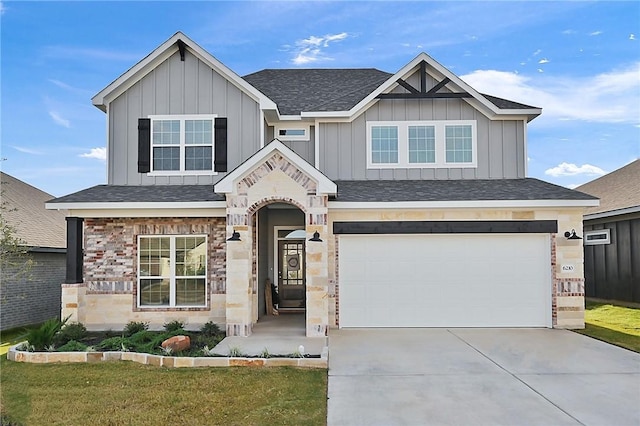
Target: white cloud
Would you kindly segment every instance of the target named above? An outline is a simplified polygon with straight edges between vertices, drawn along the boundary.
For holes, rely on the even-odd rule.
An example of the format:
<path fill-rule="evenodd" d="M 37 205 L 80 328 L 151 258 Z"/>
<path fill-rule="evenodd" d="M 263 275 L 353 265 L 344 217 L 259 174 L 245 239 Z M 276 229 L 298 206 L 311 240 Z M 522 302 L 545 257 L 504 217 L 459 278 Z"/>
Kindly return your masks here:
<path fill-rule="evenodd" d="M 582 121 L 637 124 L 640 116 L 640 103 L 637 95 L 640 90 L 640 61 L 626 68 L 586 77 L 548 76 L 539 74 L 529 77 L 511 72 L 492 70 L 478 70 L 460 77 L 478 91 L 543 108 L 543 114 L 540 120 L 577 120 Z"/>
<path fill-rule="evenodd" d="M 6 11 L 7 10 L 2 1 L 0 1 L 0 15 L 3 15 Z"/>
<path fill-rule="evenodd" d="M 71 127 L 70 121 L 62 117 L 58 112 L 54 111 L 49 111 L 50 118 L 51 117 L 54 121 L 54 122 L 64 127 L 69 128 Z"/>
<path fill-rule="evenodd" d="M 106 161 L 106 148 L 102 147 L 97 147 L 99 148 L 93 148 L 87 153 L 80 154 L 80 157 L 87 158 L 94 158 L 102 161 Z"/>
<path fill-rule="evenodd" d="M 543 69 L 539 68 L 536 70 L 540 73 L 543 73 L 545 71 Z"/>
<path fill-rule="evenodd" d="M 544 174 L 554 177 L 584 175 L 601 176 L 607 173 L 599 167 L 588 164 L 586 164 L 579 166 L 575 164 L 563 162 L 557 166 L 549 169 L 545 170 Z"/>
<path fill-rule="evenodd" d="M 604 32 L 599 30 L 597 31 L 595 31 L 588 34 L 591 36 L 597 36 L 602 34 Z"/>
<path fill-rule="evenodd" d="M 581 185 L 579 184 L 569 184 L 565 186 L 570 189 L 574 189 L 578 187 L 579 186 Z"/>
<path fill-rule="evenodd" d="M 537 62 L 540 64 L 545 64 L 551 62 L 546 58 L 544 58 L 540 60 Z"/>
<path fill-rule="evenodd" d="M 535 56 L 539 55 L 542 51 L 541 49 L 537 49 L 533 54 L 533 56 Z"/>
<path fill-rule="evenodd" d="M 332 58 L 325 55 L 323 49 L 328 48 L 330 43 L 342 41 L 350 35 L 345 32 L 336 34 L 329 34 L 320 37 L 316 36 L 311 36 L 306 39 L 296 41 L 295 46 L 296 53 L 292 61 L 295 65 L 303 65 L 315 62 L 332 60 Z"/>
<path fill-rule="evenodd" d="M 633 33 L 629 35 L 629 40 L 636 40 L 635 36 Z"/>
<path fill-rule="evenodd" d="M 71 92 L 84 93 L 86 93 L 90 91 L 88 91 L 80 88 L 74 87 L 70 85 L 59 80 L 53 79 L 48 79 L 49 83 L 50 82 L 58 87 Z"/>
<path fill-rule="evenodd" d="M 37 150 L 23 147 L 12 145 L 11 147 L 20 152 L 33 155 L 44 155 L 44 152 Z"/>
<path fill-rule="evenodd" d="M 563 33 L 561 34 L 568 35 L 576 34 L 576 31 L 571 29 L 568 29 L 561 32 Z"/>

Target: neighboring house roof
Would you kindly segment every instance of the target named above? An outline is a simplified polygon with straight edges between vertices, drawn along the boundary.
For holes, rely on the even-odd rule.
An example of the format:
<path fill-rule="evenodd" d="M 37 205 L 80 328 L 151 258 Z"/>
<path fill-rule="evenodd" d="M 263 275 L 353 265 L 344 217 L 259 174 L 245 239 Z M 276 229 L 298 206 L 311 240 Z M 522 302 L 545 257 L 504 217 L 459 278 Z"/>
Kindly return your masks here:
<path fill-rule="evenodd" d="M 448 201 L 527 200 L 595 201 L 596 197 L 532 178 L 520 179 L 456 180 L 380 180 L 336 181 L 338 189 L 336 197 L 330 199 L 340 202 L 394 202 L 417 201 Z M 214 193 L 212 185 L 177 185 L 125 186 L 100 185 L 50 201 L 50 205 L 66 203 L 138 203 L 224 201 L 225 196 Z"/>
<path fill-rule="evenodd" d="M 577 190 L 594 196 L 600 198 L 600 206 L 586 209 L 585 216 L 598 215 L 602 217 L 634 212 L 640 210 L 640 158 L 623 167 L 576 188 Z"/>
<path fill-rule="evenodd" d="M 16 237 L 25 242 L 27 246 L 36 248 L 66 248 L 66 231 L 65 212 L 59 211 L 45 210 L 45 203 L 53 197 L 53 196 L 13 177 L 0 171 L 1 181 L 1 198 L 4 205 L 2 214 L 6 217 L 7 222 L 16 229 Z"/>

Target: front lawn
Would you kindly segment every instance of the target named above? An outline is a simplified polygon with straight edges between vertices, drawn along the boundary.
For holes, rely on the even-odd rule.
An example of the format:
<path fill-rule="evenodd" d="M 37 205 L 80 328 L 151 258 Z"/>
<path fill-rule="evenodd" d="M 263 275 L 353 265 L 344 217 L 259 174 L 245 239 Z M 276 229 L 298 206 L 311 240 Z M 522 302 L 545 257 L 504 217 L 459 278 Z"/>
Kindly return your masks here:
<path fill-rule="evenodd" d="M 286 368 L 206 368 L 170 369 L 148 366 L 127 362 L 108 362 L 93 364 L 30 364 L 7 361 L 3 355 L 0 367 L 2 425 L 8 420 L 23 425 L 61 425 L 114 424 L 150 425 L 169 424 L 211 425 L 255 425 L 259 424 L 298 425 L 326 425 L 327 387 L 327 370 Z"/>
<path fill-rule="evenodd" d="M 620 306 L 597 302 L 586 301 L 585 319 L 586 327 L 584 330 L 575 330 L 580 333 L 619 346 L 629 349 L 636 352 L 640 352 L 640 309 Z"/>

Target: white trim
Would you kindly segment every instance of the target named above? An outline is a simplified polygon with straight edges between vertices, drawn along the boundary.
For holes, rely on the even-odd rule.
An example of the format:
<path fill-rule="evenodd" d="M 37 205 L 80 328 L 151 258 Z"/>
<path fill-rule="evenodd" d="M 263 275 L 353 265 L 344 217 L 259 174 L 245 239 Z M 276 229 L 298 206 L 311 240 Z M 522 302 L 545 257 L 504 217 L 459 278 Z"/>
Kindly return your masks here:
<path fill-rule="evenodd" d="M 109 130 L 110 124 L 109 105 L 107 105 L 106 108 L 106 146 L 106 158 L 105 162 L 106 166 L 106 182 L 110 184 L 113 182 L 110 179 L 110 163 L 111 163 L 110 159 L 111 155 L 110 150 L 110 134 Z"/>
<path fill-rule="evenodd" d="M 319 170 L 320 168 L 320 146 L 319 148 L 320 133 L 319 124 L 320 124 L 318 120 L 316 120 L 314 126 L 314 164 L 315 168 Z"/>
<path fill-rule="evenodd" d="M 274 137 L 282 141 L 310 141 L 310 124 L 300 122 L 294 125 L 289 125 L 281 123 L 274 125 Z M 289 130 L 303 130 L 303 135 L 280 135 L 280 131 L 286 131 Z"/>
<path fill-rule="evenodd" d="M 234 189 L 234 182 L 249 172 L 263 160 L 267 158 L 272 152 L 277 151 L 302 171 L 317 182 L 317 194 L 334 194 L 338 191 L 336 184 L 293 151 L 287 147 L 277 139 L 275 139 L 262 149 L 258 151 L 235 169 L 222 178 L 219 182 L 214 185 L 214 192 L 219 193 L 231 193 Z"/>
<path fill-rule="evenodd" d="M 89 202 L 45 203 L 45 208 L 49 210 L 106 210 L 129 209 L 170 209 L 174 210 L 181 209 L 217 209 L 221 208 L 226 209 L 226 201 L 193 201 L 191 202 Z"/>
<path fill-rule="evenodd" d="M 587 214 L 586 213 L 583 217 L 584 220 L 589 220 L 616 216 L 640 212 L 640 206 L 629 207 L 620 209 L 603 212 Z M 600 204 L 598 199 L 598 203 L 596 206 Z"/>
<path fill-rule="evenodd" d="M 587 207 L 594 206 L 594 200 L 469 200 L 467 201 L 415 201 L 393 202 L 351 202 L 329 201 L 328 206 L 329 210 L 360 209 L 366 210 L 371 209 L 445 209 L 453 208 L 476 209 L 511 208 L 536 208 L 579 207 Z"/>
<path fill-rule="evenodd" d="M 220 209 L 151 209 L 124 209 L 102 210 L 83 210 L 85 209 L 70 210 L 68 215 L 71 216 L 87 218 L 111 218 L 115 217 L 126 218 L 164 218 L 187 217 L 213 217 L 226 218 L 226 209 L 218 208 Z"/>
<path fill-rule="evenodd" d="M 408 121 L 367 121 L 366 126 L 366 143 L 367 169 L 423 168 L 477 168 L 477 124 L 475 120 L 412 120 Z M 409 153 L 408 130 L 410 126 L 419 126 L 434 127 L 435 145 L 435 162 L 431 163 L 409 163 Z M 398 163 L 372 163 L 372 128 L 379 126 L 392 126 L 397 128 L 398 132 Z M 450 163 L 446 161 L 446 126 L 471 126 L 472 138 L 472 161 L 461 163 L 452 162 Z"/>
<path fill-rule="evenodd" d="M 259 111 L 259 118 L 260 126 L 259 130 L 260 138 L 260 149 L 264 148 L 265 142 L 265 116 L 264 112 L 261 108 Z M 215 142 L 214 140 L 214 144 L 215 146 Z"/>
<path fill-rule="evenodd" d="M 527 128 L 528 124 L 526 120 L 523 120 L 523 130 L 524 134 L 523 139 L 523 144 L 524 166 L 524 177 L 528 177 L 528 164 L 529 160 L 528 153 L 528 130 Z"/>
<path fill-rule="evenodd" d="M 184 43 L 187 50 L 215 71 L 224 77 L 240 90 L 259 103 L 262 109 L 277 110 L 276 104 L 270 99 L 201 47 L 182 32 L 176 32 L 175 34 L 127 71 L 102 90 L 92 98 L 93 104 L 103 110 L 104 106 L 132 86 L 155 68 L 160 63 L 178 51 L 176 43 L 179 39 Z"/>
<path fill-rule="evenodd" d="M 584 231 L 583 238 L 583 243 L 585 246 L 596 245 L 605 245 L 611 243 L 610 233 L 610 229 L 606 228 L 604 229 L 596 230 Z M 602 239 L 594 239 L 590 240 L 589 237 L 594 235 L 598 235 L 600 234 L 604 234 L 606 238 Z"/>

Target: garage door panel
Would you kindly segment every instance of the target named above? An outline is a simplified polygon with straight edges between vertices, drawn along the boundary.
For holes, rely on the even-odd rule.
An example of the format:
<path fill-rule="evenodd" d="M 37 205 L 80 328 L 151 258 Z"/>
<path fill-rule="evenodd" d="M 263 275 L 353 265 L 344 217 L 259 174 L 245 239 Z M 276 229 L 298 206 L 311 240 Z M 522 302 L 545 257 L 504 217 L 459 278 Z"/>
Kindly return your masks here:
<path fill-rule="evenodd" d="M 550 326 L 550 265 L 548 236 L 532 234 L 506 235 L 429 235 L 341 236 L 339 264 L 340 272 L 340 326 L 345 327 L 434 327 Z"/>

